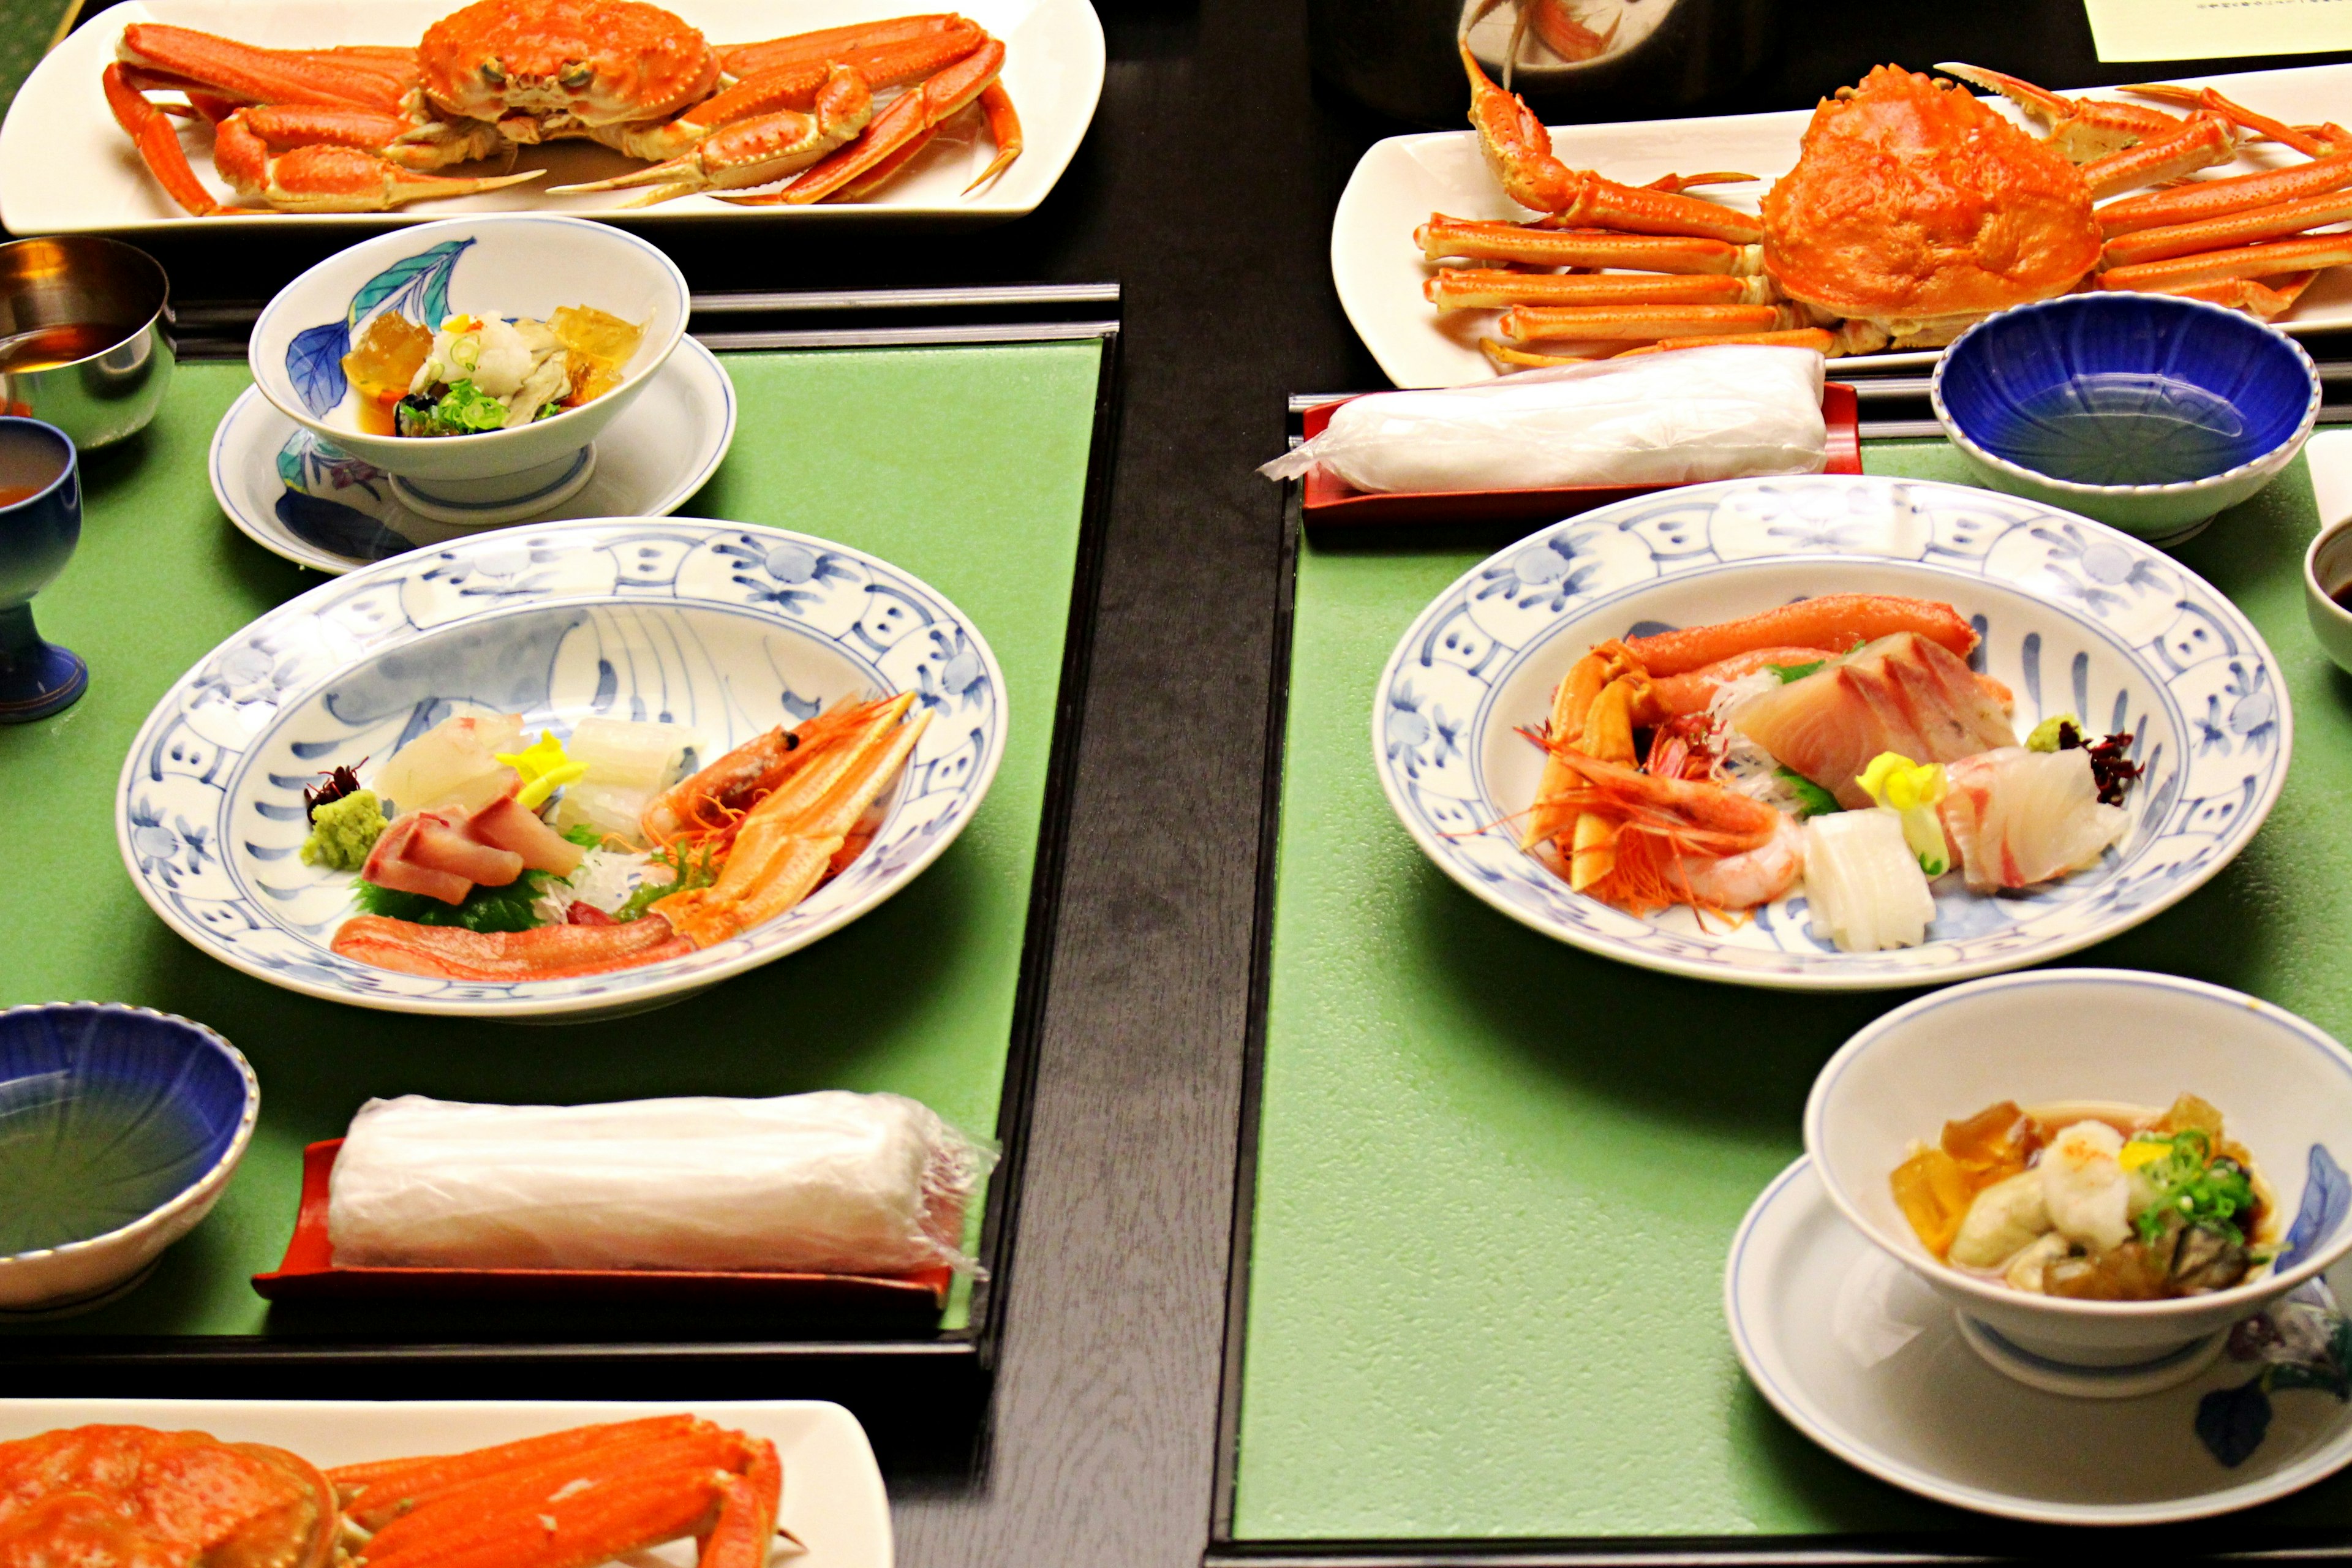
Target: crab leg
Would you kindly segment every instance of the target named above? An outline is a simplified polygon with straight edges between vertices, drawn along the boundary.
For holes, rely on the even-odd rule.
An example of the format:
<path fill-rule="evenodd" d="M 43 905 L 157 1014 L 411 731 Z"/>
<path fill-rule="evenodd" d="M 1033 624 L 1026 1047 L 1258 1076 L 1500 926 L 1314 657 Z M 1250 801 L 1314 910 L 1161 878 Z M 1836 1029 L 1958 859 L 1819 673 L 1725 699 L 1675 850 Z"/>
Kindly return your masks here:
<path fill-rule="evenodd" d="M 2352 141 L 2352 133 L 2331 123 L 2314 128 L 2294 127 L 2234 103 L 2211 89 L 2194 89 L 2173 84 L 2140 84 L 2123 89 L 2152 99 L 2214 111 L 2308 156 L 2316 157 L 2346 148 Z"/>
<path fill-rule="evenodd" d="M 606 926 L 572 925 L 544 926 L 517 932 L 480 933 L 460 928 L 431 926 L 363 914 L 345 921 L 331 945 L 337 954 L 382 968 L 436 977 L 505 981 L 523 981 L 587 975 L 656 963 L 691 953 L 695 945 L 675 933 L 668 923 L 649 913 L 634 921 Z"/>
<path fill-rule="evenodd" d="M 1762 239 L 1761 218 L 1662 189 L 1627 186 L 1563 164 L 1552 154 L 1549 132 L 1521 99 L 1505 92 L 1487 79 L 1465 40 L 1458 47 L 1472 89 L 1471 122 L 1477 129 L 1486 160 L 1508 195 L 1520 205 L 1550 215 L 1557 222 L 1664 236 L 1709 237 L 1740 244 Z"/>
<path fill-rule="evenodd" d="M 721 1500 L 717 1519 L 701 1542 L 697 1568 L 765 1568 L 775 1535 L 782 1489 L 782 1465 L 773 1443 L 762 1439 L 752 1443 L 749 1462 L 740 1474 L 729 1476 L 720 1482 Z"/>
<path fill-rule="evenodd" d="M 1511 223 L 1459 219 L 1435 214 L 1413 234 L 1429 261 L 1453 257 L 1557 266 L 1634 269 L 1679 274 L 1757 275 L 1763 271 L 1761 247 L 1707 238 L 1583 233 L 1546 229 Z"/>
<path fill-rule="evenodd" d="M 1556 354 L 1539 353 L 1506 345 L 1492 338 L 1479 339 L 1479 347 L 1498 372 L 1507 374 L 1521 369 L 1542 368 L 1587 363 L 1611 355 L 1605 351 L 1581 354 Z"/>
<path fill-rule="evenodd" d="M 1939 72 L 1991 90 L 2018 106 L 2046 131 L 2045 140 L 2071 162 L 2083 164 L 2148 141 L 2171 139 L 2184 128 L 2179 117 L 2137 105 L 2114 100 L 2068 98 L 2005 73 L 1958 62 L 1944 62 L 1933 68 Z"/>
<path fill-rule="evenodd" d="M 818 201 L 860 180 L 918 138 L 976 100 L 1002 69 L 1006 52 L 1003 41 L 991 37 L 980 49 L 901 95 L 878 115 L 856 142 L 834 153 L 780 192 L 725 198 L 739 205 L 803 205 Z"/>
<path fill-rule="evenodd" d="M 833 67 L 811 112 L 781 110 L 704 134 L 689 153 L 608 179 L 552 188 L 553 194 L 572 194 L 644 186 L 653 187 L 629 205 L 642 206 L 703 191 L 757 185 L 808 167 L 865 131 L 872 117 L 872 97 L 864 79 L 846 66 Z M 623 151 L 640 156 L 625 129 L 614 141 Z"/>
<path fill-rule="evenodd" d="M 249 122 L 250 110 L 240 110 L 220 123 L 215 135 L 215 165 L 244 198 L 278 210 L 320 213 L 383 211 L 413 201 L 474 195 L 537 179 L 544 171 L 533 170 L 512 175 L 461 178 L 416 173 L 373 152 L 331 143 L 301 145 L 277 153 Z"/>
<path fill-rule="evenodd" d="M 193 216 L 203 216 L 231 211 L 217 202 L 189 164 L 173 122 L 130 83 L 121 64 L 110 64 L 102 72 L 102 88 L 116 121 L 136 144 L 146 165 L 174 200 Z"/>
<path fill-rule="evenodd" d="M 1022 126 L 1014 106 L 1000 79 L 992 79 L 982 89 L 979 100 L 992 140 L 999 149 L 996 157 L 961 194 L 970 195 L 986 185 L 1019 157 L 1024 147 Z"/>
<path fill-rule="evenodd" d="M 579 1426 L 497 1446 L 454 1454 L 362 1462 L 331 1468 L 324 1473 L 336 1484 L 346 1504 L 393 1494 L 414 1495 L 510 1468 L 586 1453 L 614 1445 L 646 1444 L 691 1432 L 702 1425 L 698 1417 L 681 1414 Z"/>
<path fill-rule="evenodd" d="M 400 114 L 407 91 L 417 84 L 417 72 L 413 58 L 402 61 L 377 51 L 291 51 L 261 49 L 202 31 L 154 23 L 128 24 L 116 48 L 120 63 L 140 69 L 148 86 L 188 87 L 249 102 L 355 105 Z"/>
<path fill-rule="evenodd" d="M 2143 185 L 2167 182 L 2194 171 L 2230 163 L 2236 157 L 2237 139 L 2227 124 L 2214 116 L 2201 114 L 2191 118 L 2179 134 L 2159 141 L 2152 141 L 2096 158 L 2081 166 L 2081 173 L 2095 199 Z"/>
<path fill-rule="evenodd" d="M 2166 291 L 2178 286 L 2265 277 L 2352 263 L 2352 233 L 2318 236 L 2185 256 L 2109 269 L 2099 276 L 2099 285 L 2104 289 Z"/>
<path fill-rule="evenodd" d="M 831 63 L 851 64 L 877 87 L 887 85 L 866 71 L 857 56 L 877 54 L 894 46 L 919 45 L 950 50 L 939 63 L 944 64 L 974 51 L 987 34 L 979 25 L 954 13 L 910 16 L 875 23 L 848 25 L 752 43 L 720 47 L 721 67 L 731 76 L 744 80 L 782 69 L 821 68 Z"/>
<path fill-rule="evenodd" d="M 2352 192 L 2339 192 L 2202 222 L 2139 230 L 2108 239 L 2104 248 L 2105 263 L 2111 268 L 2158 260 L 2301 234 L 2331 224 L 2352 220 Z"/>
<path fill-rule="evenodd" d="M 2109 203 L 2094 213 L 2108 236 L 2216 218 L 2352 186 L 2352 149 L 2291 167 L 2200 182 L 2147 195 Z"/>
<path fill-rule="evenodd" d="M 2263 321 L 2272 321 L 2290 309 L 2318 275 L 2315 269 L 2295 274 L 2269 285 L 2249 279 L 2234 279 L 2147 290 L 2197 299 L 2244 310 Z"/>
<path fill-rule="evenodd" d="M 1838 334 L 1822 328 L 1803 328 L 1786 331 L 1683 337 L 1625 350 L 1618 357 L 1631 357 L 1684 349 L 1730 344 L 1744 344 L 1810 348 L 1827 356 L 1835 356 L 1844 352 Z"/>
<path fill-rule="evenodd" d="M 347 1513 L 353 1522 L 374 1532 L 367 1543 L 370 1557 L 387 1556 L 407 1549 L 407 1543 L 430 1542 L 470 1521 L 514 1512 L 526 1512 L 558 1490 L 611 1484 L 640 1472 L 730 1468 L 744 1457 L 741 1436 L 708 1424 L 700 1429 L 661 1441 L 609 1444 L 577 1454 L 499 1470 L 431 1493 L 391 1499 Z"/>
<path fill-rule="evenodd" d="M 1795 330 L 1807 324 L 1802 312 L 1790 307 L 1771 305 L 1703 305 L 1572 308 L 1517 307 L 1506 311 L 1497 324 L 1501 337 L 1514 342 L 1547 340 L 1623 341 L 1650 342 L 1678 336 Z"/>
<path fill-rule="evenodd" d="M 1599 276 L 1517 273 L 1504 270 L 1444 268 L 1424 282 L 1424 297 L 1440 310 L 1505 309 L 1517 305 L 1565 306 L 1633 304 L 1768 304 L 1779 300 L 1777 289 L 1767 278 L 1711 275 Z"/>
<path fill-rule="evenodd" d="M 633 1470 L 627 1475 L 564 1495 L 547 1497 L 532 1508 L 448 1521 L 436 1531 L 380 1552 L 369 1542 L 356 1559 L 367 1568 L 589 1568 L 625 1553 L 709 1530 L 719 1502 L 722 1472 L 707 1468 L 692 1472 Z"/>
<path fill-rule="evenodd" d="M 837 58 L 784 62 L 743 74 L 730 86 L 665 125 L 613 128 L 613 133 L 598 138 L 635 159 L 662 160 L 686 154 L 716 130 L 782 110 L 813 111 L 829 89 L 838 97 L 837 72 L 845 66 L 874 91 L 924 79 L 971 52 L 983 36 L 971 26 L 969 36 L 937 34 L 843 50 Z"/>

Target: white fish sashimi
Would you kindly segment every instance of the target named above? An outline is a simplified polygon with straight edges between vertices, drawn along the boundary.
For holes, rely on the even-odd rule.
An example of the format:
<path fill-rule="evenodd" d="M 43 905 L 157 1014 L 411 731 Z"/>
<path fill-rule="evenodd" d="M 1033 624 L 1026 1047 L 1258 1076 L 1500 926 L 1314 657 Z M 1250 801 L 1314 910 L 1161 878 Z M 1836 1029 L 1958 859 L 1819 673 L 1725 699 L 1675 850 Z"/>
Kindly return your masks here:
<path fill-rule="evenodd" d="M 1934 898 L 1926 877 L 1906 840 L 1897 813 L 1876 808 L 1824 815 L 1809 820 L 1805 829 L 1805 881 L 1808 899 L 1816 921 L 1842 952 L 1870 952 L 1919 945 L 1935 913 Z"/>
<path fill-rule="evenodd" d="M 1979 677 L 1951 651 L 1916 632 L 1902 632 L 1870 642 L 1813 674 L 1753 698 L 1739 708 L 1733 726 L 1782 763 L 1832 793 L 1847 809 L 1864 809 L 1874 804 L 1856 780 L 1875 755 L 1891 751 L 1920 763 L 1946 763 L 2014 742 L 2016 734 L 2006 716 L 2006 689 Z"/>
<path fill-rule="evenodd" d="M 1951 763 L 1948 767 L 1948 794 L 1937 808 L 1941 823 L 1970 889 L 1980 892 L 2032 886 L 2091 865 L 2129 828 L 2130 816 L 2124 808 L 2101 804 L 2088 751 L 2080 748 L 2040 753 L 2019 747 L 2004 747 Z"/>

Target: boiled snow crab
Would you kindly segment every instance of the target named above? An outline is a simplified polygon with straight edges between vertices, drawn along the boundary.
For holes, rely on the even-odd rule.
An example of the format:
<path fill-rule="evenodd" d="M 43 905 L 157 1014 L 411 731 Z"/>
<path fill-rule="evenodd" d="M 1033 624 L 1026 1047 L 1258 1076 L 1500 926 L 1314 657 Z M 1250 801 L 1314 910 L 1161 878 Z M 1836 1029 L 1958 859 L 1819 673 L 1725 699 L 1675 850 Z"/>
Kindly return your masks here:
<path fill-rule="evenodd" d="M 724 198 L 751 205 L 863 199 L 904 168 L 954 115 L 977 103 L 999 151 L 971 190 L 995 177 L 1023 149 L 1018 115 L 999 80 L 1006 47 L 971 20 L 950 14 L 917 16 L 735 46 L 714 46 L 677 15 L 640 0 L 479 0 L 431 24 L 415 47 L 348 47 L 307 51 L 265 48 L 188 28 L 141 22 L 127 26 L 102 83 L 112 111 L 161 184 L 194 216 L 243 211 L 370 212 L 425 199 L 472 195 L 537 178 L 539 172 L 461 177 L 436 172 L 465 162 L 513 157 L 518 147 L 562 139 L 590 139 L 652 165 L 612 179 L 554 188 L 556 195 L 644 186 L 635 206 L 700 192 L 730 193 L 798 175 L 782 189 Z M 214 125 L 214 165 L 244 206 L 220 205 L 187 162 L 173 117 L 199 116 Z M 150 100 L 153 91 L 179 91 L 186 104 Z M 904 89 L 877 110 L 875 93 Z"/>
<path fill-rule="evenodd" d="M 2044 131 L 2038 138 L 1952 83 L 1885 66 L 1816 109 L 1796 165 L 1765 193 L 1758 217 L 1685 193 L 1693 187 L 1754 181 L 1739 172 L 1672 175 L 1635 187 L 1560 163 L 1538 116 L 1487 76 L 1465 45 L 1474 123 L 1487 163 L 1511 200 L 1543 216 L 1528 224 L 1432 217 L 1414 237 L 1436 270 L 1424 293 L 1440 310 L 1499 310 L 1498 335 L 1481 343 L 1499 370 L 1575 362 L 1612 353 L 1727 342 L 1798 343 L 1832 354 L 1944 345 L 1985 314 L 2084 287 L 2183 294 L 2242 309 L 2266 321 L 2288 310 L 2321 268 L 2352 262 L 2352 235 L 2308 232 L 2352 217 L 2352 132 L 2284 124 L 2208 90 L 2157 85 L 2127 89 L 2185 112 L 2115 100 L 2065 98 L 2005 74 L 1952 63 L 1937 70 L 2001 94 Z M 2199 181 L 2182 177 L 2234 160 L 2242 142 L 2257 136 L 2302 154 L 2307 161 L 2256 174 Z M 2102 199 L 2152 184 L 2164 188 L 2097 205 Z M 1528 343 L 1573 344 L 1564 352 L 1531 352 Z"/>
<path fill-rule="evenodd" d="M 765 1568 L 777 1530 L 782 1469 L 773 1444 L 682 1414 L 580 1427 L 470 1452 L 357 1464 L 322 1472 L 286 1449 L 135 1426 L 94 1425 L 0 1444 L 0 1563 L 14 1568 L 584 1568 L 688 1537 L 699 1542 L 698 1568 Z"/>

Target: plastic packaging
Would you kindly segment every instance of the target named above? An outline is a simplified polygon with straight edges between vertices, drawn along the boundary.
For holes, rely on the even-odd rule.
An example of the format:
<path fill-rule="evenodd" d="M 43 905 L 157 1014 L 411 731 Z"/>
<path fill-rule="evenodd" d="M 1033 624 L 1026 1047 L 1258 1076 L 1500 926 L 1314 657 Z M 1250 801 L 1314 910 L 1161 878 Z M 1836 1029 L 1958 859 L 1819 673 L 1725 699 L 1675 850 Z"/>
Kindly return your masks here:
<path fill-rule="evenodd" d="M 1298 478 L 1316 466 L 1365 491 L 1505 489 L 1577 485 L 1672 484 L 1735 478 L 1819 473 L 1826 468 L 1822 356 L 1809 349 L 1759 345 L 1717 345 L 1520 373 L 1491 382 L 1449 389 L 1390 393 L 1358 398 L 1336 411 L 1325 431 L 1258 470 L 1271 479 Z"/>
<path fill-rule="evenodd" d="M 355 1116 L 332 1171 L 328 1226 L 337 1266 L 673 1269 L 897 1275 L 941 1265 L 979 1272 L 960 1248 L 962 1215 L 997 1156 L 915 1100 L 896 1095 L 824 1091 L 773 1099 L 677 1098 L 567 1108 L 460 1104 L 414 1096 L 368 1101 Z"/>

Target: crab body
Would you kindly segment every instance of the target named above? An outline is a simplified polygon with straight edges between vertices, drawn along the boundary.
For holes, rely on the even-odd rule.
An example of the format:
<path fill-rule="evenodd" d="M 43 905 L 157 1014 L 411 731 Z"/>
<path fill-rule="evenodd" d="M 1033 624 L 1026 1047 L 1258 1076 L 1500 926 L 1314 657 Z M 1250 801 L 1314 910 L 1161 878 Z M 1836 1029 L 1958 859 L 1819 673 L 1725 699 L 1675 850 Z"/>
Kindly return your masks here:
<path fill-rule="evenodd" d="M 2069 291 L 2098 265 L 2103 242 L 2088 188 L 2074 163 L 1963 91 L 1897 68 L 1881 67 L 1816 110 L 1796 164 L 1762 198 L 1765 268 L 1790 299 L 1833 317 L 1864 321 L 1899 342 L 1943 344 L 1986 313 Z"/>

